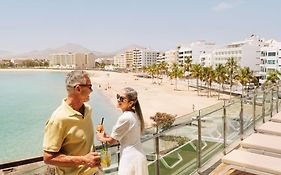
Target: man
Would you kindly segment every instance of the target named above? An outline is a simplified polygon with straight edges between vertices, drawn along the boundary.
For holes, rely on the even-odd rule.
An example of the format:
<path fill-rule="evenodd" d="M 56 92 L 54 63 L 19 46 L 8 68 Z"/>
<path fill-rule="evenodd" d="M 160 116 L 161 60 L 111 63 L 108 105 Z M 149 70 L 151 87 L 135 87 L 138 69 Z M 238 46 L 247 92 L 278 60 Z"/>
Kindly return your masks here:
<path fill-rule="evenodd" d="M 84 102 L 89 101 L 89 96 L 92 91 L 92 85 L 88 74 L 84 71 L 73 71 L 68 73 L 66 79 L 67 98 L 63 100 L 61 105 L 54 111 L 51 117 L 47 122 L 45 128 L 43 147 L 44 151 L 43 159 L 46 164 L 50 164 L 55 166 L 55 174 L 60 175 L 92 175 L 97 173 L 100 162 L 100 155 L 96 152 L 92 152 L 93 144 L 93 128 L 91 116 L 92 110 L 89 105 Z"/>

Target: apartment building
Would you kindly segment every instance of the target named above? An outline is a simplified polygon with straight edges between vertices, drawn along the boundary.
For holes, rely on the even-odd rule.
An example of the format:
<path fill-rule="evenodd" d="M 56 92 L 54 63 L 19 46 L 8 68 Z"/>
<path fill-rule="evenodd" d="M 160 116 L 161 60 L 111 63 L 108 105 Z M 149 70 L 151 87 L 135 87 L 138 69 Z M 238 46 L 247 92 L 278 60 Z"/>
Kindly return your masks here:
<path fill-rule="evenodd" d="M 271 70 L 276 70 L 280 72 L 281 72 L 281 43 L 274 40 L 269 40 L 265 42 L 265 46 L 261 48 L 260 53 L 260 77 L 261 75 L 260 83 L 264 83 L 265 79 L 266 80 L 268 72 L 273 71 Z"/>
<path fill-rule="evenodd" d="M 133 59 L 134 57 L 133 63 L 134 67 L 139 68 L 140 68 L 144 66 L 149 66 L 153 64 L 156 64 L 157 62 L 157 58 L 159 55 L 161 53 L 157 51 L 153 51 L 148 49 L 136 49 L 134 50 Z"/>
<path fill-rule="evenodd" d="M 127 50 L 129 51 L 125 51 L 124 58 L 125 56 L 126 68 L 132 67 L 134 62 L 134 50 Z"/>
<path fill-rule="evenodd" d="M 236 60 L 239 66 L 244 67 L 248 67 L 255 72 L 258 72 L 260 69 L 260 50 L 264 45 L 265 44 L 264 40 L 255 35 L 251 35 L 251 36 L 243 41 L 234 42 L 220 48 L 214 50 L 213 53 L 212 58 L 213 56 L 212 64 L 216 66 L 219 64 L 226 64 L 227 60 L 232 57 Z"/>
<path fill-rule="evenodd" d="M 191 59 L 193 64 L 200 64 L 204 66 L 205 65 L 210 65 L 211 63 L 210 59 L 212 55 L 211 54 L 214 49 L 217 48 L 216 44 L 211 42 L 207 42 L 203 40 L 199 41 L 190 43 L 192 44 L 186 45 L 182 45 L 177 47 L 178 53 L 178 64 L 183 64 L 186 59 Z"/>
<path fill-rule="evenodd" d="M 119 68 L 132 68 L 134 65 L 134 60 L 139 57 L 139 51 L 141 50 L 137 49 L 130 49 L 132 50 L 127 50 L 123 53 L 119 53 L 114 56 L 114 65 Z"/>
<path fill-rule="evenodd" d="M 50 65 L 48 65 L 52 68 L 74 69 L 93 69 L 95 66 L 95 55 L 92 53 L 59 53 L 57 54 L 53 54 L 49 56 Z"/>
<path fill-rule="evenodd" d="M 170 66 L 173 62 L 174 63 L 178 61 L 178 54 L 177 50 L 169 50 L 163 53 L 159 53 L 158 57 L 157 58 L 156 64 L 160 64 L 159 63 L 164 61 L 165 62 L 169 64 Z"/>
<path fill-rule="evenodd" d="M 116 54 L 113 59 L 114 63 L 115 66 L 119 68 L 126 68 L 126 63 L 125 54 L 123 53 L 119 53 L 121 54 Z"/>

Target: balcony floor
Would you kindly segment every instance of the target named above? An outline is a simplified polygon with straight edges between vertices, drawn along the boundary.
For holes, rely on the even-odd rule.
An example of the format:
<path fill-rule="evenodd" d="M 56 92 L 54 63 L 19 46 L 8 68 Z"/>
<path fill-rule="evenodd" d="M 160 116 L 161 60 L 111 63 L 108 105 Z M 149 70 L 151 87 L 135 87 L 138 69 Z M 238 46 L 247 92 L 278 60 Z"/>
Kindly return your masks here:
<path fill-rule="evenodd" d="M 229 171 L 224 174 L 225 175 L 256 175 L 256 174 L 245 172 L 233 169 L 230 169 Z M 221 164 L 213 170 L 210 175 L 217 175 L 221 173 L 219 172 L 222 172 L 226 166 L 222 164 Z"/>

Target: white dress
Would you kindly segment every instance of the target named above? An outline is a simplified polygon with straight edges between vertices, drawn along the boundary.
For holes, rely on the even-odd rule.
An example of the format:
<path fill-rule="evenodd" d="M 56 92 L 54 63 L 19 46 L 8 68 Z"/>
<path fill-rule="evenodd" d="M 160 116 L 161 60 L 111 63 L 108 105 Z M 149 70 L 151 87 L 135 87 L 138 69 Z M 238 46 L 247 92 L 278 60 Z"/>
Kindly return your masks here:
<path fill-rule="evenodd" d="M 119 141 L 121 146 L 120 154 L 121 154 L 120 162 L 119 166 L 118 175 L 148 175 L 148 168 L 145 154 L 142 148 L 140 138 L 141 138 L 140 123 L 137 114 L 134 113 L 130 111 L 125 111 L 118 119 L 116 124 L 113 128 L 111 135 L 111 137 Z"/>

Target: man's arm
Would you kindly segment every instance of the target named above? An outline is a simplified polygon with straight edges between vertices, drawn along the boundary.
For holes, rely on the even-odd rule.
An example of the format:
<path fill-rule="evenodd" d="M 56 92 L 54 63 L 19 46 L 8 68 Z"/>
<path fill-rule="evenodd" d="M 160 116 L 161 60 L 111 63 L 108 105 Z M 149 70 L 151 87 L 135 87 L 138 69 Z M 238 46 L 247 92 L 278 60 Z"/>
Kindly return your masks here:
<path fill-rule="evenodd" d="M 84 165 L 91 167 L 96 167 L 100 166 L 100 157 L 99 153 L 95 152 L 91 152 L 84 156 L 70 156 L 57 152 L 50 152 L 44 151 L 43 159 L 46 164 L 49 164 L 57 166 L 66 167 L 71 167 L 75 166 Z"/>

